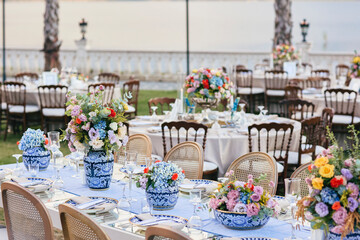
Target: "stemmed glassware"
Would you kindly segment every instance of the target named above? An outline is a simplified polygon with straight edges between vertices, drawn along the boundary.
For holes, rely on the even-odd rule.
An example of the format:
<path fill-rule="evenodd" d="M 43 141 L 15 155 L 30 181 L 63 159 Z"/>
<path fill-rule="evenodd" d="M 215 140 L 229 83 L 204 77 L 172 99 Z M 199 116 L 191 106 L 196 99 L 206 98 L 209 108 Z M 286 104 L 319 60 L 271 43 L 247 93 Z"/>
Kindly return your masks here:
<path fill-rule="evenodd" d="M 76 169 L 76 174 L 74 175 L 71 176 L 75 178 L 80 178 L 80 170 L 79 168 L 80 160 L 84 158 L 85 154 L 84 152 L 77 151 L 73 153 L 70 156 L 70 158 L 74 161 Z"/>
<path fill-rule="evenodd" d="M 267 109 L 264 109 L 261 111 L 262 115 L 262 119 L 265 120 L 266 120 L 266 118 L 268 111 Z"/>
<path fill-rule="evenodd" d="M 53 184 L 55 188 L 56 187 L 60 188 L 62 187 L 64 183 L 59 173 L 60 173 L 60 169 L 63 165 L 63 164 L 62 160 L 60 163 L 60 158 L 64 157 L 63 156 L 62 152 L 59 150 L 60 146 L 60 136 L 59 132 L 55 131 L 50 131 L 49 133 L 48 131 L 48 136 L 50 148 L 51 153 L 52 151 L 53 162 L 53 166 L 56 174 L 55 175 L 55 180 Z M 57 159 L 58 157 L 58 161 Z"/>
<path fill-rule="evenodd" d="M 16 167 L 13 171 L 13 175 L 16 177 L 20 177 L 22 174 L 22 169 L 20 165 L 19 164 L 19 158 L 22 157 L 22 154 L 13 154 L 12 156 L 16 158 Z"/>
<path fill-rule="evenodd" d="M 286 178 L 285 181 L 285 198 L 290 204 L 290 211 L 292 219 L 291 221 L 292 229 L 291 237 L 284 239 L 293 240 L 301 240 L 301 238 L 296 237 L 295 233 L 296 225 L 295 212 L 296 214 L 296 203 L 300 198 L 300 192 L 301 188 L 300 187 L 301 179 L 297 178 Z"/>
<path fill-rule="evenodd" d="M 129 175 L 129 198 L 128 196 L 129 201 L 136 201 L 136 199 L 133 199 L 131 195 L 132 191 L 132 177 L 137 165 L 137 152 L 131 152 L 129 151 L 125 153 L 125 167 Z"/>
<path fill-rule="evenodd" d="M 197 189 L 195 188 L 190 191 L 190 201 L 193 205 L 194 206 L 193 210 L 193 214 L 189 220 L 187 224 L 187 226 L 193 230 L 194 229 L 200 229 L 202 226 L 202 222 L 201 218 L 197 213 L 196 211 L 197 207 L 201 202 L 201 193 L 202 189 Z"/>
<path fill-rule="evenodd" d="M 259 112 L 259 118 L 258 118 L 260 121 L 263 120 L 263 112 L 264 106 L 258 106 Z"/>
<path fill-rule="evenodd" d="M 156 111 L 158 107 L 156 106 L 151 106 L 152 112 L 151 121 L 153 122 L 157 122 L 158 121 L 158 117 L 157 116 Z"/>

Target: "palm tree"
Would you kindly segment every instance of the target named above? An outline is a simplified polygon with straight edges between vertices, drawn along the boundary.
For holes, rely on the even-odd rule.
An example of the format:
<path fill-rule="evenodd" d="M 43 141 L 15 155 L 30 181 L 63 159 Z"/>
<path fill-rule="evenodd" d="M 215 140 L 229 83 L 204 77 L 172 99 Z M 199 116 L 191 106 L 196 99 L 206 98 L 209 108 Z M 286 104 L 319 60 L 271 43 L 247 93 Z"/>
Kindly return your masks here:
<path fill-rule="evenodd" d="M 273 49 L 276 45 L 280 44 L 284 44 L 291 45 L 292 31 L 292 26 L 293 24 L 291 20 L 291 0 L 275 0 L 274 6 L 275 10 L 276 17 L 275 18 L 275 33 L 273 43 Z"/>
<path fill-rule="evenodd" d="M 58 40 L 59 16 L 58 14 L 59 6 L 58 0 L 46 0 L 46 7 L 44 17 L 44 47 L 43 49 L 45 57 L 45 63 L 44 70 L 47 71 L 51 70 L 52 68 L 56 68 L 61 69 L 61 65 L 59 59 L 59 50 L 62 42 Z"/>

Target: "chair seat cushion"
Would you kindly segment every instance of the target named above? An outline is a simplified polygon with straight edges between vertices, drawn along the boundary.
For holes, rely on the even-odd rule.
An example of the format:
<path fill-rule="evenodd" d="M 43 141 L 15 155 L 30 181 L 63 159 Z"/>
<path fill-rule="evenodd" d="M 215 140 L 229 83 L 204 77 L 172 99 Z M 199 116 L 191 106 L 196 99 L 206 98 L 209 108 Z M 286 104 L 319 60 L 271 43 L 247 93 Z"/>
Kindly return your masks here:
<path fill-rule="evenodd" d="M 45 108 L 41 110 L 43 111 L 42 112 L 44 116 L 49 117 L 61 117 L 65 116 L 65 109 L 61 108 Z"/>
<path fill-rule="evenodd" d="M 129 105 L 128 106 L 128 110 L 124 111 L 127 113 L 131 113 L 135 112 L 135 108 L 133 106 Z"/>
<path fill-rule="evenodd" d="M 278 173 L 282 173 L 284 171 L 284 167 L 281 163 L 277 162 L 276 161 L 277 169 Z"/>
<path fill-rule="evenodd" d="M 9 106 L 9 112 L 14 113 L 23 113 L 24 111 L 24 107 L 22 106 Z M 38 106 L 32 105 L 26 105 L 25 109 L 27 114 L 28 113 L 36 112 L 40 111 L 40 108 Z"/>
<path fill-rule="evenodd" d="M 288 160 L 288 164 L 294 164 L 292 165 L 298 164 L 298 152 L 295 152 L 289 151 Z M 312 155 L 309 153 L 305 154 L 302 154 L 301 157 L 301 162 L 299 163 L 300 165 L 303 164 L 308 163 L 312 161 Z"/>
<path fill-rule="evenodd" d="M 267 90 L 266 93 L 266 95 L 271 96 L 285 96 L 285 91 L 283 90 Z"/>
<path fill-rule="evenodd" d="M 317 145 L 315 151 L 315 156 L 317 156 L 323 152 L 325 150 L 326 150 L 324 147 Z"/>
<path fill-rule="evenodd" d="M 207 161 L 204 161 L 203 168 L 203 172 L 214 171 L 218 169 L 218 167 L 215 163 Z"/>
<path fill-rule="evenodd" d="M 333 118 L 333 124 L 351 124 L 352 122 L 352 117 L 348 115 L 339 115 L 335 114 Z M 353 123 L 358 124 L 356 123 L 360 123 L 360 117 L 354 117 Z"/>
<path fill-rule="evenodd" d="M 302 120 L 301 115 L 302 112 L 297 112 L 290 117 L 293 119 L 298 120 Z M 310 118 L 312 117 L 312 112 L 303 112 L 302 117 L 303 115 L 303 119 Z"/>
<path fill-rule="evenodd" d="M 7 108 L 7 103 L 3 102 L 2 104 L 1 102 L 1 108 L 2 110 L 6 110 Z"/>
<path fill-rule="evenodd" d="M 264 93 L 264 89 L 260 88 L 254 88 L 253 86 L 252 91 L 251 90 L 251 88 L 245 88 L 239 87 L 238 90 L 238 94 L 243 95 L 250 95 L 251 92 L 253 93 L 251 94 L 257 94 Z"/>

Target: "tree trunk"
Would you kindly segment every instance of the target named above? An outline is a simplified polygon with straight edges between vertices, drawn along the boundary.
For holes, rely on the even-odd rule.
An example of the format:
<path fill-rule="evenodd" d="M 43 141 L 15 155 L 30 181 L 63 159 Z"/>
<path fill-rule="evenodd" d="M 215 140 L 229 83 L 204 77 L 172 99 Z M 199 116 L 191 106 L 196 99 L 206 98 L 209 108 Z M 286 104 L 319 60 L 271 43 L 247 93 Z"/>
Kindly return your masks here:
<path fill-rule="evenodd" d="M 276 17 L 275 18 L 275 33 L 273 43 L 273 49 L 276 45 L 283 44 L 291 45 L 292 31 L 292 26 L 293 24 L 291 20 L 291 0 L 275 0 L 274 6 L 275 10 Z"/>
<path fill-rule="evenodd" d="M 54 68 L 61 69 L 61 66 L 59 58 L 59 50 L 62 42 L 58 40 L 58 36 L 59 20 L 58 11 L 59 7 L 58 0 L 46 0 L 46 8 L 44 16 L 44 46 L 43 50 L 44 52 L 45 62 L 44 71 L 48 71 Z"/>

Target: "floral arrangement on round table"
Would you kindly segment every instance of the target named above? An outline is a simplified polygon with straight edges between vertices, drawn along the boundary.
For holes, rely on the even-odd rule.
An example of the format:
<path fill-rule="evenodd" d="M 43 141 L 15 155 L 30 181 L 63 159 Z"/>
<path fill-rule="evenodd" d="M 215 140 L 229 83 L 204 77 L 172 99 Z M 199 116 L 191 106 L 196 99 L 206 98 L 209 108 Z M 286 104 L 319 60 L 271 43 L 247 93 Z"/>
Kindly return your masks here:
<path fill-rule="evenodd" d="M 310 221 L 313 229 L 323 229 L 326 233 L 329 232 L 329 239 L 345 239 L 360 239 L 360 233 L 359 229 L 360 221 L 359 195 L 360 173 L 360 155 L 359 140 L 357 137 L 358 133 L 352 125 L 350 132 L 355 140 L 355 143 L 349 157 L 345 157 L 343 150 L 334 140 L 333 134 L 330 134 L 333 141 L 334 145 L 322 152 L 313 163 L 309 166 L 308 170 L 311 175 L 306 181 L 310 188 L 310 195 L 303 198 L 297 204 L 298 208 L 297 217 L 302 219 L 303 223 L 306 220 Z"/>
<path fill-rule="evenodd" d="M 170 162 L 162 162 L 158 160 L 151 166 L 144 169 L 144 173 L 140 176 L 138 178 L 136 182 L 136 187 L 146 190 L 146 196 L 149 203 L 153 208 L 155 210 L 168 210 L 173 209 L 177 202 L 178 198 L 179 188 L 179 184 L 185 179 L 184 171 L 175 164 Z"/>
<path fill-rule="evenodd" d="M 355 50 L 355 56 L 353 58 L 352 63 L 350 67 L 350 77 L 353 78 L 359 78 L 360 76 L 360 56 Z"/>
<path fill-rule="evenodd" d="M 72 117 L 61 137 L 67 140 L 69 149 L 73 152 L 76 151 L 85 152 L 86 156 L 84 160 L 84 165 L 87 184 L 92 189 L 107 189 L 110 184 L 112 175 L 114 158 L 112 152 L 119 149 L 122 145 L 122 141 L 125 137 L 126 129 L 123 123 L 126 119 L 123 115 L 125 110 L 128 108 L 127 104 L 127 100 L 131 95 L 124 95 L 124 99 L 114 99 L 111 103 L 106 105 L 102 104 L 104 87 L 101 85 L 98 89 L 87 94 L 72 96 L 68 93 L 70 99 L 67 103 L 66 115 Z"/>
<path fill-rule="evenodd" d="M 299 58 L 295 50 L 294 46 L 291 45 L 281 44 L 275 47 L 273 51 L 273 59 L 274 65 L 279 65 L 281 68 L 283 64 L 285 62 L 292 61 L 300 59 Z"/>
<path fill-rule="evenodd" d="M 23 161 L 26 168 L 30 165 L 35 162 L 39 162 L 39 170 L 41 171 L 46 170 L 50 162 L 50 153 L 47 147 L 48 143 L 48 139 L 45 137 L 44 132 L 39 129 L 35 130 L 30 128 L 28 128 L 24 133 L 20 141 L 17 142 L 19 148 L 23 153 Z"/>
<path fill-rule="evenodd" d="M 269 192 L 267 192 L 260 186 L 255 186 L 254 183 L 264 179 L 265 175 L 263 175 L 258 178 L 254 179 L 252 175 L 249 175 L 246 183 L 241 181 L 237 181 L 232 170 L 225 175 L 235 178 L 235 180 L 220 184 L 217 192 L 215 192 L 211 195 L 211 199 L 209 203 L 211 209 L 213 209 L 217 220 L 227 228 L 243 230 L 255 229 L 260 228 L 268 222 L 271 216 L 275 216 L 279 214 L 281 208 L 277 202 L 273 199 Z M 269 185 L 274 188 L 274 183 L 270 181 Z"/>

